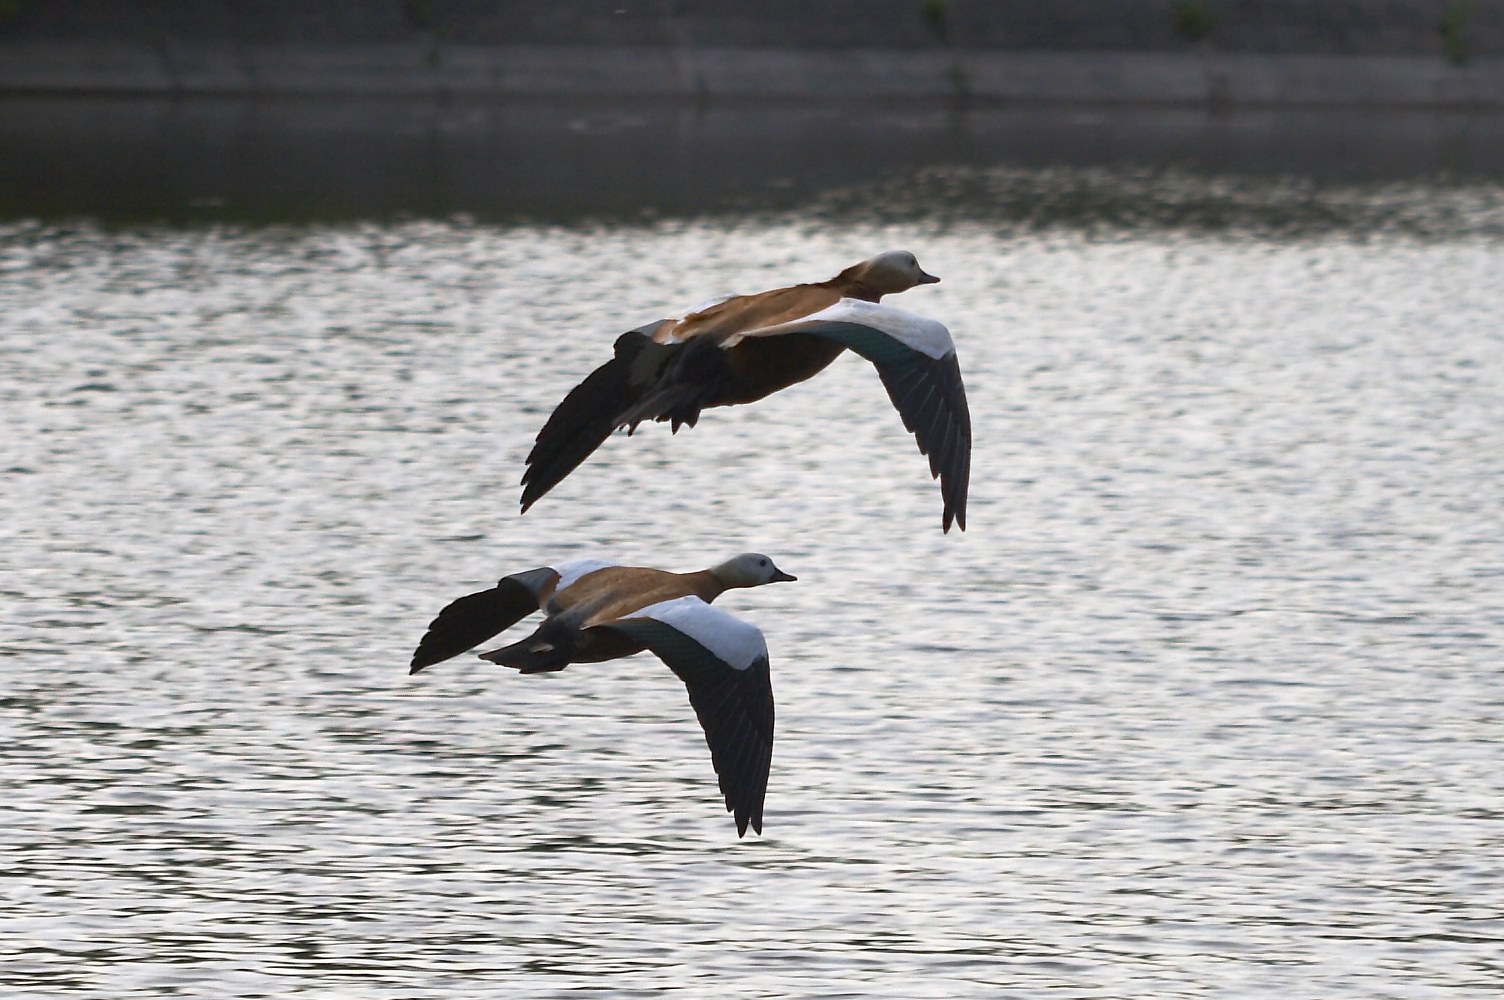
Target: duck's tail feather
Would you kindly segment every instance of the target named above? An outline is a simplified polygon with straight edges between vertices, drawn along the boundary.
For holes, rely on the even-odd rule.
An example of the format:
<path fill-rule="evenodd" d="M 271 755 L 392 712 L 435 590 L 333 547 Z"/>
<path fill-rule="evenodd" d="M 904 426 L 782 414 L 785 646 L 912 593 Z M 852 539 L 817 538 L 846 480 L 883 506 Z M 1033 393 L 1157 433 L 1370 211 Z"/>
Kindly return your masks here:
<path fill-rule="evenodd" d="M 481 654 L 479 658 L 501 665 L 516 669 L 525 674 L 563 670 L 570 663 L 569 652 L 539 638 L 538 633 L 527 638 L 492 651 Z"/>
<path fill-rule="evenodd" d="M 689 341 L 673 358 L 651 389 L 619 413 L 614 426 L 632 428 L 644 421 L 669 421 L 675 433 L 682 426 L 694 427 L 703 409 L 716 404 L 725 395 L 731 376 L 726 353 L 715 339 L 707 337 Z"/>

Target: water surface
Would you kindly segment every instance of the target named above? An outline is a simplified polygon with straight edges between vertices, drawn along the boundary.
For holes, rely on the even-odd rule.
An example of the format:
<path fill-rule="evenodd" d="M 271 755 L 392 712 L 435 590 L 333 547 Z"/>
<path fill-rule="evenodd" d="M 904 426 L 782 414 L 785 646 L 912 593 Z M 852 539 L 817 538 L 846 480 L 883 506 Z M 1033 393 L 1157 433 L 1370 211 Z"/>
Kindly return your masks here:
<path fill-rule="evenodd" d="M 0 712 L 5 738 L 0 974 L 12 995 L 423 997 L 460 996 L 993 997 L 1490 997 L 1504 985 L 1503 695 L 1504 453 L 1504 252 L 1497 187 L 1326 187 L 1136 174 L 938 171 L 928 213 L 890 202 L 881 186 L 833 194 L 796 212 L 575 227 L 443 221 L 179 229 L 11 222 L 0 228 L 0 400 L 7 429 L 0 508 Z M 550 408 L 627 327 L 709 295 L 814 278 L 893 245 L 911 248 L 945 281 L 897 300 L 951 326 L 967 377 L 977 438 L 968 532 L 941 535 L 939 494 L 869 367 L 854 358 L 760 406 L 715 412 L 676 438 L 660 426 L 614 440 L 524 518 L 515 512 L 522 457 Z M 406 656 L 440 605 L 503 574 L 587 552 L 688 570 L 749 547 L 770 553 L 801 582 L 723 599 L 768 634 L 780 715 L 764 837 L 737 841 L 681 686 L 650 657 L 523 678 L 464 657 L 408 678 Z"/>
<path fill-rule="evenodd" d="M 582 220 L 622 221 L 769 210 L 807 210 L 808 201 L 844 187 L 893 181 L 902 197 L 887 206 L 930 211 L 930 193 L 903 186 L 916 171 L 956 168 L 975 170 L 1179 170 L 1198 174 L 1309 178 L 1328 183 L 1426 181 L 1504 182 L 1504 113 L 1378 109 L 934 105 L 930 102 L 838 102 L 533 101 L 60 97 L 0 95 L 0 128 L 9 155 L 0 159 L 0 218 L 103 218 L 114 223 L 328 221 L 465 214 L 488 222 L 578 223 Z"/>

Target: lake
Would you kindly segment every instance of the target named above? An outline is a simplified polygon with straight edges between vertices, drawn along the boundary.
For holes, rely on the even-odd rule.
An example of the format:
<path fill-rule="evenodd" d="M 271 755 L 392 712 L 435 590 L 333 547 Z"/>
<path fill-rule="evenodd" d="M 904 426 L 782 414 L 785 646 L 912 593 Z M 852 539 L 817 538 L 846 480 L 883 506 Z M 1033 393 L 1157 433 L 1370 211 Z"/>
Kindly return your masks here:
<path fill-rule="evenodd" d="M 0 400 L 7 439 L 0 465 L 0 721 L 5 737 L 0 975 L 10 995 L 419 998 L 457 996 L 980 997 L 1493 997 L 1504 987 L 1504 329 L 1504 185 L 1498 177 L 1347 177 L 1079 163 L 919 163 L 741 208 L 722 204 L 636 219 L 594 209 L 531 221 L 500 213 L 150 221 L 16 213 L 0 223 Z M 549 410 L 626 329 L 713 295 L 817 279 L 889 247 L 910 249 L 943 281 L 888 301 L 945 322 L 956 339 L 976 427 L 969 531 L 941 534 L 939 492 L 869 366 L 855 357 L 760 405 L 709 412 L 695 430 L 617 436 L 524 517 L 516 512 L 522 460 Z M 681 684 L 651 656 L 524 677 L 465 656 L 408 677 L 409 653 L 439 607 L 506 574 L 581 555 L 693 570 L 748 548 L 770 553 L 799 583 L 729 594 L 717 604 L 761 626 L 770 648 L 779 721 L 763 836 L 737 840 Z"/>

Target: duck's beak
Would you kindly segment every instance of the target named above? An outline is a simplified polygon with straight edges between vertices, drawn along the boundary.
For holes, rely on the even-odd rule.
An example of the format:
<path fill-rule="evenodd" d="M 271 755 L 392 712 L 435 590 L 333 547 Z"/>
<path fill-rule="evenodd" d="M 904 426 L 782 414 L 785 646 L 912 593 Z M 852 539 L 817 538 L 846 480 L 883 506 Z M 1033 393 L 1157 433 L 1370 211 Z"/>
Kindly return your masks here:
<path fill-rule="evenodd" d="M 918 284 L 926 284 L 937 283 L 942 279 L 924 272 L 921 270 Z"/>
<path fill-rule="evenodd" d="M 797 581 L 797 577 L 793 575 L 785 573 L 780 570 L 775 570 L 775 575 L 771 578 L 770 582 L 793 582 Z"/>

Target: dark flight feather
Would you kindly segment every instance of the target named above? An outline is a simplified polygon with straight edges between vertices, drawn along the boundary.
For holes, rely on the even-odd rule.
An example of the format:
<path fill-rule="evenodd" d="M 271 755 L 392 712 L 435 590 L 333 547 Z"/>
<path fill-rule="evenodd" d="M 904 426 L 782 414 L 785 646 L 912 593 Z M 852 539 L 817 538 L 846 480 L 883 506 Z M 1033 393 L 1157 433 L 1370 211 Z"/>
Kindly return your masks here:
<path fill-rule="evenodd" d="M 532 590 L 512 577 L 500 580 L 496 587 L 459 598 L 441 610 L 431 623 L 413 655 L 410 667 L 410 675 L 477 646 L 505 630 L 538 608 L 537 596 Z"/>

